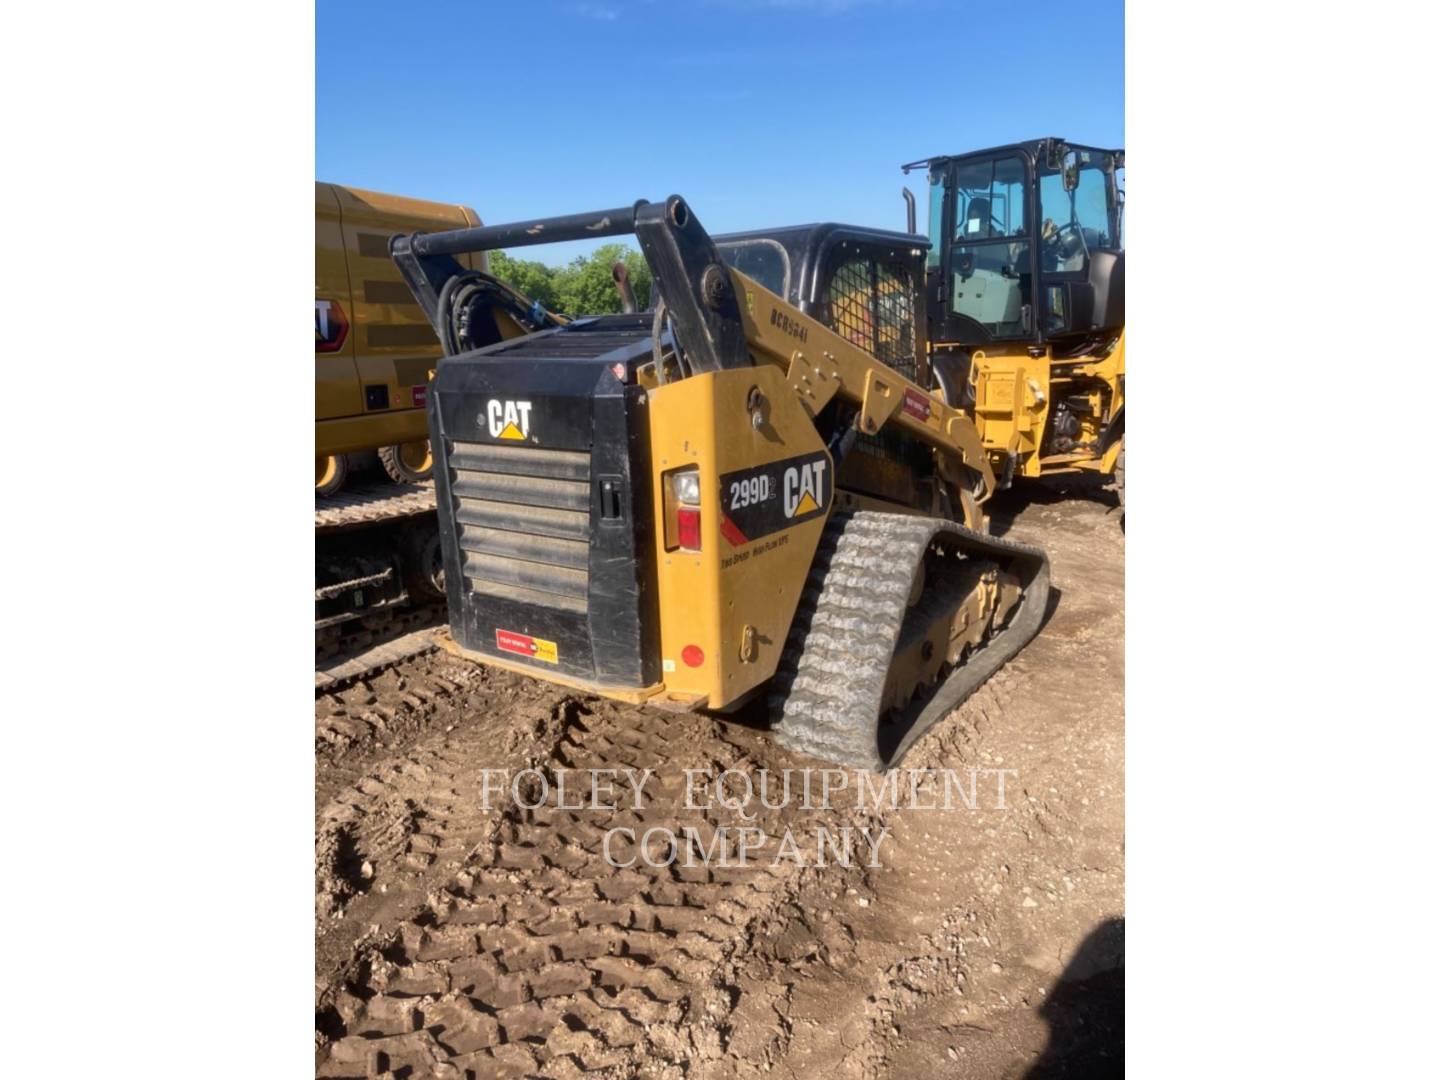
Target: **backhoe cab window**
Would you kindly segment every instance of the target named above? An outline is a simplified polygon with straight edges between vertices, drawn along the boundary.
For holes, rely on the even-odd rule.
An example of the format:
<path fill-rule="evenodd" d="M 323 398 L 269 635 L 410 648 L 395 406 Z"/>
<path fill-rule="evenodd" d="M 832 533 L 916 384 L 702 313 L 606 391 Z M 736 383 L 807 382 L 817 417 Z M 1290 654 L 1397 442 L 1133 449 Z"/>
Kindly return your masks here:
<path fill-rule="evenodd" d="M 1025 165 L 1019 157 L 1004 158 L 961 164 L 956 170 L 953 194 L 953 235 L 949 271 L 949 299 L 952 312 L 981 324 L 994 337 L 1010 337 L 1025 334 L 1023 309 L 1031 303 L 1030 245 L 1026 239 Z"/>
<path fill-rule="evenodd" d="M 961 242 L 1023 235 L 1025 230 L 1024 165 L 1021 159 L 1016 157 L 960 165 L 956 174 L 955 239 Z"/>
<path fill-rule="evenodd" d="M 1105 170 L 1108 156 L 1089 151 L 1070 151 L 1061 170 L 1041 173 L 1039 179 L 1041 230 L 1041 272 L 1070 272 L 1084 270 L 1087 254 L 1092 250 L 1118 248 L 1118 223 L 1109 197 L 1109 178 Z M 1065 189 L 1064 169 L 1074 170 L 1077 185 L 1072 192 Z"/>
<path fill-rule="evenodd" d="M 930 245 L 927 255 L 927 268 L 938 267 L 941 253 L 941 242 L 943 238 L 943 220 L 944 190 L 943 173 L 933 173 L 930 178 L 929 223 L 928 229 Z"/>

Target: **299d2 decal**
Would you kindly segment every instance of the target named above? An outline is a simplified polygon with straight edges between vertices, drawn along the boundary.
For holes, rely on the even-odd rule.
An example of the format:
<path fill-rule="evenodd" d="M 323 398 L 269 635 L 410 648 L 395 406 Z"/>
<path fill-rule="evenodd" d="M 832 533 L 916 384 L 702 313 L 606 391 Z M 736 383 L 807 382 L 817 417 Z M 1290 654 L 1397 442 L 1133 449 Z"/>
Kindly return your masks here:
<path fill-rule="evenodd" d="M 722 475 L 720 479 L 721 533 L 732 546 L 738 546 L 824 514 L 830 505 L 833 494 L 833 472 L 830 459 L 824 451 L 813 453 Z"/>

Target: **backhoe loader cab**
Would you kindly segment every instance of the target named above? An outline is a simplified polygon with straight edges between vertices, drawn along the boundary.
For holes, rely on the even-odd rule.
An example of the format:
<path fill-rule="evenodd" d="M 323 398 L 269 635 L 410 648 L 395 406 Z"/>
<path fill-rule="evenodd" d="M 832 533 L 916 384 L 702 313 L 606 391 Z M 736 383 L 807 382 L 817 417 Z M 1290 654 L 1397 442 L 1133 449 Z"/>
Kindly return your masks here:
<path fill-rule="evenodd" d="M 630 702 L 727 711 L 759 695 L 768 701 L 777 740 L 841 765 L 883 769 L 1035 635 L 1048 597 L 1048 564 L 1042 551 L 984 533 L 983 503 L 996 483 L 971 421 L 912 377 L 923 365 L 914 286 L 923 271 L 923 237 L 826 225 L 712 239 L 683 198 L 562 217 L 391 238 L 392 255 L 446 350 L 428 400 L 451 648 L 464 657 Z M 654 310 L 540 326 L 512 340 L 492 341 L 471 333 L 498 298 L 493 279 L 456 261 L 465 254 L 580 238 L 635 234 L 653 277 Z"/>
<path fill-rule="evenodd" d="M 1124 151 L 1082 146 L 1049 137 L 965 154 L 932 157 L 903 166 L 905 172 L 926 167 L 929 181 L 929 242 L 926 279 L 928 345 L 934 376 L 949 403 L 972 414 L 1002 485 L 1012 477 L 1084 471 L 1123 475 L 1124 261 L 1122 222 Z"/>
<path fill-rule="evenodd" d="M 1042 345 L 1121 329 L 1124 323 L 1121 203 L 1116 172 L 1123 167 L 1123 151 L 1069 145 L 1058 139 L 1043 139 L 956 156 L 937 157 L 905 166 L 906 171 L 926 165 L 930 184 L 930 247 L 927 259 L 936 340 L 977 346 L 996 341 L 1018 341 Z"/>

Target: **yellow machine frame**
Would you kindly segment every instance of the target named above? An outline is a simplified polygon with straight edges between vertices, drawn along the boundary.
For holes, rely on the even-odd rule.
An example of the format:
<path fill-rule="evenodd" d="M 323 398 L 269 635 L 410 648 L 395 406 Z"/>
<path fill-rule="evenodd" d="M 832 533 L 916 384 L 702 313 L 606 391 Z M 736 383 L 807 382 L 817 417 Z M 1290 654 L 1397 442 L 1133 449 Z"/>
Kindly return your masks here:
<path fill-rule="evenodd" d="M 442 351 L 434 331 L 389 256 L 388 239 L 399 231 L 454 228 L 481 224 L 479 216 L 468 207 L 408 198 L 326 183 L 316 182 L 316 257 L 315 454 L 319 458 L 428 439 L 423 394 Z M 466 268 L 484 270 L 487 264 L 483 253 L 463 258 Z"/>
<path fill-rule="evenodd" d="M 1119 438 L 1111 440 L 1099 454 L 1089 449 L 1041 456 L 1040 443 L 1054 401 L 1080 393 L 1091 401 L 1090 413 L 1080 416 L 1079 443 L 1098 443 L 1105 434 L 1106 423 L 1124 407 L 1125 339 L 1123 330 L 1115 344 L 1105 352 L 1077 357 L 1055 358 L 1049 349 L 1036 356 L 1030 350 L 996 354 L 979 348 L 973 353 L 970 379 L 975 401 L 975 425 L 992 465 L 999 471 L 1012 456 L 1015 463 L 1013 475 L 1031 478 L 1061 473 L 1087 471 L 1108 475 L 1113 473 L 1122 444 Z"/>

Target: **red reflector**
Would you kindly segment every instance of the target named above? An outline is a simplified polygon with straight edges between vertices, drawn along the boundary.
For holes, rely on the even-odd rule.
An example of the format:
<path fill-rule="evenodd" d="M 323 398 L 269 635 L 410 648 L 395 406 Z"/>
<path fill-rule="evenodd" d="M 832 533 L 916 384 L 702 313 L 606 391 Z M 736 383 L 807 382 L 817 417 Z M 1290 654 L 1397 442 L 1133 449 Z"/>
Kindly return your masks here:
<path fill-rule="evenodd" d="M 693 667 L 698 667 L 702 665 L 704 661 L 704 654 L 702 649 L 695 645 L 691 644 L 684 647 L 681 654 L 683 662 L 688 666 Z"/>
<path fill-rule="evenodd" d="M 677 508 L 676 515 L 677 543 L 680 548 L 697 551 L 701 550 L 700 513 L 700 508 L 682 506 Z"/>

